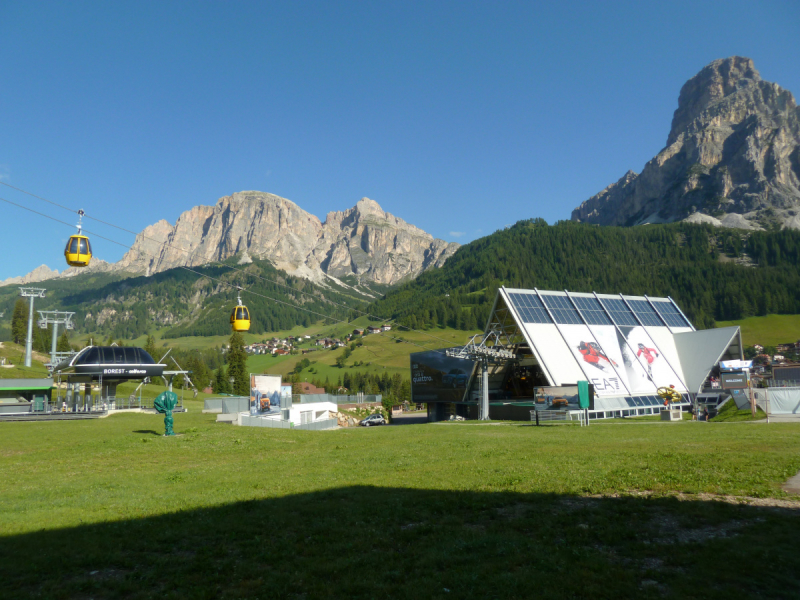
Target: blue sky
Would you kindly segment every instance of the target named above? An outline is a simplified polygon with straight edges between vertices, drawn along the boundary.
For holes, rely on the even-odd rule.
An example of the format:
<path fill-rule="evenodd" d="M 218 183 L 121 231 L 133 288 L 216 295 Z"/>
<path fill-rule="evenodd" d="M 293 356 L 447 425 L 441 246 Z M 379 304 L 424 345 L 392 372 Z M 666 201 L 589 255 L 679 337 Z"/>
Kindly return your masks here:
<path fill-rule="evenodd" d="M 714 59 L 735 55 L 751 57 L 764 78 L 800 95 L 800 3 L 795 0 L 702 2 L 329 2 L 35 2 L 7 0 L 0 5 L 0 180 L 136 231 L 163 218 L 173 223 L 181 212 L 241 190 L 260 190 L 286 197 L 317 216 L 351 207 L 363 196 L 374 198 L 386 210 L 443 239 L 464 243 L 524 218 L 541 217 L 550 222 L 569 218 L 572 209 L 631 169 L 637 171 L 664 146 L 681 85 Z M 43 263 L 60 270 L 70 228 L 0 202 L 0 228 L 9 247 L 25 248 L 0 264 L 0 279 L 26 273 Z M 0 185 L 0 196 L 72 223 L 76 217 Z M 103 240 L 93 241 L 97 257 L 116 262 L 125 250 Z M 92 223 L 89 227 L 129 245 L 133 237 Z"/>

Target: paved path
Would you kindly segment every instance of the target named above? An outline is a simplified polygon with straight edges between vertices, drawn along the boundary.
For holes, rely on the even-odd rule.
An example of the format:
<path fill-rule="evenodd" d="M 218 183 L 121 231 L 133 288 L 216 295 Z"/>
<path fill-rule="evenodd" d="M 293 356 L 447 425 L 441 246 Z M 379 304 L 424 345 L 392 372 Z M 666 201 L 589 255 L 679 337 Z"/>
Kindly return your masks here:
<path fill-rule="evenodd" d="M 772 414 L 768 417 L 770 422 L 789 422 L 800 423 L 800 414 Z"/>
<path fill-rule="evenodd" d="M 799 473 L 788 480 L 781 488 L 788 493 L 800 494 L 800 473 Z"/>

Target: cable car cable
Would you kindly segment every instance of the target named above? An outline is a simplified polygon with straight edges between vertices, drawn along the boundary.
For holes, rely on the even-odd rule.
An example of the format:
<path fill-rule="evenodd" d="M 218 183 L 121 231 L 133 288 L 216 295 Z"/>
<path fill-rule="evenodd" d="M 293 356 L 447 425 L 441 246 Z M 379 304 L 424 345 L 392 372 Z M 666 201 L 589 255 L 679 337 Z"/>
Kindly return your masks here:
<path fill-rule="evenodd" d="M 324 300 L 329 303 L 377 320 L 381 320 L 403 328 L 410 332 L 417 333 L 450 344 L 451 341 L 420 330 L 415 329 L 397 322 L 395 319 L 387 319 L 329 300 Z M 84 214 L 86 218 L 117 229 L 163 246 L 184 252 L 186 254 L 192 254 L 189 250 L 180 247 L 174 246 L 168 242 L 154 239 L 125 228 Z M 246 272 L 231 265 L 220 263 L 220 265 L 232 270 L 291 290 L 314 299 L 319 299 L 312 294 L 307 293 L 277 281 L 262 277 L 258 275 Z M 76 212 L 65 206 L 4 182 L 0 181 L 0 184 L 63 209 L 70 212 Z M 122 246 L 132 250 L 133 246 Z M 148 254 L 141 250 L 136 250 L 144 254 Z"/>
<path fill-rule="evenodd" d="M 267 300 L 271 301 L 318 316 L 324 319 L 329 319 L 338 323 L 349 324 L 351 321 L 340 319 L 327 315 L 274 298 L 269 297 L 254 291 L 247 289 L 242 289 L 242 291 Z M 68 226 L 73 227 L 71 224 L 46 214 L 37 211 L 4 198 L 0 197 L 0 201 L 13 205 L 38 215 Z M 197 275 L 202 278 L 204 277 L 217 282 L 222 285 L 230 287 L 234 289 L 241 289 L 239 286 L 200 272 L 186 266 L 177 267 L 183 269 Z M 132 248 L 123 243 L 101 235 L 95 232 L 86 230 L 87 232 L 96 237 L 125 248 Z M 388 334 L 389 338 L 400 341 L 428 350 L 440 352 L 438 350 L 432 350 L 422 345 L 400 338 Z"/>

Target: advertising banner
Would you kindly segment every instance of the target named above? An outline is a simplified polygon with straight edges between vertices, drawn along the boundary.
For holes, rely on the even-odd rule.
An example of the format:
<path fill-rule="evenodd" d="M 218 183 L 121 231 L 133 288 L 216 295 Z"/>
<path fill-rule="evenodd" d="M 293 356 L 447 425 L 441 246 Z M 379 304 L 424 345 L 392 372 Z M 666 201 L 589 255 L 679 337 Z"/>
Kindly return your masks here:
<path fill-rule="evenodd" d="M 537 357 L 544 365 L 552 386 L 558 386 L 566 384 L 572 384 L 586 377 L 582 369 L 576 361 L 572 352 L 563 338 L 559 330 L 555 324 L 525 324 L 525 328 L 528 339 L 532 340 L 537 350 Z"/>
<path fill-rule="evenodd" d="M 739 371 L 752 368 L 752 360 L 727 360 L 725 361 L 720 361 L 719 365 L 722 371 Z"/>
<path fill-rule="evenodd" d="M 257 410 L 267 410 L 271 406 L 280 406 L 281 384 L 281 376 L 258 375 L 250 374 L 250 384 L 251 390 L 250 395 L 251 405 L 255 406 Z"/>
<path fill-rule="evenodd" d="M 576 360 L 585 374 L 588 381 L 593 384 L 597 395 L 628 395 L 624 373 L 621 369 L 621 358 L 618 344 L 614 338 L 614 343 L 608 345 L 609 351 L 599 343 L 587 326 L 583 325 L 562 325 L 561 331 Z M 609 327 L 612 333 L 615 328 Z"/>
<path fill-rule="evenodd" d="M 628 388 L 632 394 L 652 394 L 656 393 L 656 387 L 650 379 L 647 371 L 637 357 L 623 333 L 613 326 L 593 326 L 592 328 L 604 349 L 616 356 L 621 366 L 618 370 L 622 374 Z"/>
<path fill-rule="evenodd" d="M 462 400 L 474 368 L 475 362 L 470 360 L 448 357 L 445 353 L 445 348 L 437 351 L 418 352 L 410 355 L 412 381 L 412 401 L 416 403 L 441 402 L 458 402 Z"/>
<path fill-rule="evenodd" d="M 639 326 L 619 326 L 620 336 L 620 347 L 629 353 L 629 360 L 633 363 L 637 363 L 645 370 L 648 380 L 656 387 L 674 385 L 676 390 L 682 393 L 686 391 L 679 378 L 666 359 L 659 351 L 654 343 L 643 327 Z"/>

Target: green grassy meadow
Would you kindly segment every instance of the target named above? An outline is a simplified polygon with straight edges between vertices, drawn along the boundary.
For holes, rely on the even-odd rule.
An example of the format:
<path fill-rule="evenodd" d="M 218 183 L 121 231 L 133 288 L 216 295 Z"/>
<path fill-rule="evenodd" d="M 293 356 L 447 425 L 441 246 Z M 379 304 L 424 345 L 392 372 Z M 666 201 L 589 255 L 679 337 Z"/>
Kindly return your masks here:
<path fill-rule="evenodd" d="M 737 321 L 718 322 L 716 327 L 740 326 L 744 345 L 749 346 L 756 344 L 764 346 L 774 346 L 785 343 L 796 342 L 800 337 L 800 315 L 769 315 L 760 317 L 751 317 Z"/>
<path fill-rule="evenodd" d="M 584 428 L 568 425 L 534 427 L 526 423 L 458 423 L 410 425 L 315 432 L 236 427 L 214 423 L 215 415 L 201 413 L 201 402 L 187 401 L 189 412 L 175 415 L 176 438 L 164 438 L 161 416 L 129 413 L 91 421 L 0 423 L 0 598 L 527 598 L 684 598 L 793 597 L 800 584 L 800 557 L 795 549 L 800 530 L 800 501 L 790 501 L 779 485 L 800 470 L 800 424 L 657 422 L 617 420 Z M 716 501 L 727 494 L 745 498 L 744 505 Z"/>
<path fill-rule="evenodd" d="M 327 378 L 334 384 L 347 370 L 381 374 L 386 371 L 390 376 L 397 373 L 408 379 L 410 367 L 409 360 L 410 353 L 439 348 L 466 344 L 473 333 L 447 328 L 437 328 L 424 332 L 391 331 L 378 334 L 367 335 L 361 338 L 363 345 L 356 348 L 346 362 L 346 366 L 342 369 L 336 366 L 336 359 L 343 354 L 344 348 L 332 350 L 319 350 L 312 344 L 306 344 L 301 347 L 313 350 L 305 355 L 288 355 L 284 356 L 252 355 L 247 359 L 249 372 L 288 375 L 302 359 L 307 358 L 313 363 L 300 373 L 301 379 L 311 381 L 314 377 L 323 381 Z M 343 337 L 344 333 L 338 331 L 338 335 L 326 334 L 330 337 Z M 345 333 L 352 331 L 353 325 Z"/>

